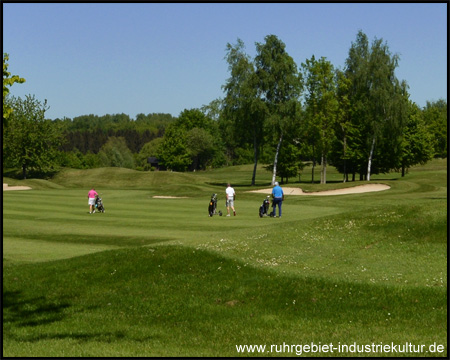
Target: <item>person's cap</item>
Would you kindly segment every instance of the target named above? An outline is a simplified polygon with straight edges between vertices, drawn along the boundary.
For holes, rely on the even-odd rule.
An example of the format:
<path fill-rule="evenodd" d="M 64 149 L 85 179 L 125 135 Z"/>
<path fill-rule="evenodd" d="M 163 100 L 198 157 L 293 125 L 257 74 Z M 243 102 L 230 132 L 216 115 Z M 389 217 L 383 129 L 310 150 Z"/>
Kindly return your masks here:
<path fill-rule="evenodd" d="M 280 183 L 276 182 L 275 181 L 274 186 L 279 186 L 279 184 Z"/>

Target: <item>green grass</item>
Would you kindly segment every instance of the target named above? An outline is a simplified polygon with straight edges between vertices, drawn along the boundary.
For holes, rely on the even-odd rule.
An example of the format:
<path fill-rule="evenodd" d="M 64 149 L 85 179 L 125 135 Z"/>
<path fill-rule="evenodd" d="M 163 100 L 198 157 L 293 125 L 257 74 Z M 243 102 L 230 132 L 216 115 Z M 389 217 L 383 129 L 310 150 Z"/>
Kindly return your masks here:
<path fill-rule="evenodd" d="M 302 356 L 447 356 L 447 166 L 445 160 L 435 160 L 427 165 L 414 168 L 402 179 L 398 174 L 376 175 L 372 180 L 390 185 L 391 190 L 374 193 L 333 196 L 286 196 L 282 218 L 259 218 L 256 213 L 265 195 L 248 192 L 252 166 L 242 166 L 188 174 L 158 172 L 145 173 L 122 169 L 65 170 L 50 181 L 2 179 L 10 185 L 29 185 L 33 190 L 3 192 L 3 356 L 69 356 L 145 356 L 297 356 L 293 353 L 238 353 L 235 345 L 328 344 L 411 344 L 420 345 L 443 344 L 446 350 L 441 353 L 311 353 Z M 219 209 L 226 213 L 223 193 L 229 180 L 237 191 L 237 217 L 207 217 L 207 203 L 212 192 L 219 193 Z M 87 192 L 93 184 L 103 196 L 107 213 L 88 215 Z M 301 182 L 288 184 L 313 191 L 319 188 L 333 189 L 362 183 L 337 183 L 340 175 L 329 168 L 330 184 L 319 186 Z M 268 187 L 272 175 L 260 168 L 256 188 Z M 181 199 L 154 199 L 154 195 L 189 196 Z"/>

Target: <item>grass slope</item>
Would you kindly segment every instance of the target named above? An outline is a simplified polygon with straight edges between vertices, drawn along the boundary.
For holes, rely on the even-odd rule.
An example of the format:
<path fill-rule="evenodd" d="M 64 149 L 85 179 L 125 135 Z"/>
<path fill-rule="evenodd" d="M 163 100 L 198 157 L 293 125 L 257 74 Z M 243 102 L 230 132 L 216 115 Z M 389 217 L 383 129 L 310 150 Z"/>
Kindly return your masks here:
<path fill-rule="evenodd" d="M 3 181 L 15 185 L 30 185 L 34 190 L 3 192 L 3 356 L 295 356 L 295 353 L 238 353 L 235 345 L 328 344 L 425 344 L 426 348 L 435 343 L 445 346 L 445 352 L 395 353 L 316 353 L 303 355 L 325 356 L 447 356 L 447 169 L 445 161 L 437 161 L 415 168 L 404 179 L 395 174 L 374 176 L 374 180 L 391 185 L 391 190 L 378 193 L 324 197 L 286 197 L 282 219 L 257 218 L 257 210 L 265 196 L 247 192 L 251 167 L 242 166 L 192 174 L 166 173 L 142 173 L 124 169 L 67 170 L 50 181 Z M 237 217 L 207 217 L 207 202 L 212 192 L 219 193 L 219 208 L 224 211 L 224 183 L 231 181 L 237 192 Z M 107 213 L 89 215 L 86 194 L 93 183 L 103 196 Z M 270 181 L 270 174 L 260 170 L 258 187 L 266 187 Z M 321 188 L 347 186 L 337 183 L 339 175 L 330 170 L 331 183 Z M 154 199 L 154 195 L 190 196 L 186 199 Z M 314 191 L 318 185 L 291 184 Z"/>
<path fill-rule="evenodd" d="M 174 356 L 236 356 L 235 344 L 254 344 L 311 343 L 338 343 L 346 340 L 366 343 L 374 341 L 378 343 L 431 342 L 445 339 L 446 327 L 444 322 L 446 293 L 443 289 L 388 287 L 384 285 L 361 284 L 304 277 L 291 277 L 252 267 L 238 261 L 225 258 L 208 252 L 181 247 L 164 246 L 155 248 L 136 248 L 105 252 L 68 260 L 16 268 L 4 278 L 4 314 L 5 353 L 17 356 Z"/>

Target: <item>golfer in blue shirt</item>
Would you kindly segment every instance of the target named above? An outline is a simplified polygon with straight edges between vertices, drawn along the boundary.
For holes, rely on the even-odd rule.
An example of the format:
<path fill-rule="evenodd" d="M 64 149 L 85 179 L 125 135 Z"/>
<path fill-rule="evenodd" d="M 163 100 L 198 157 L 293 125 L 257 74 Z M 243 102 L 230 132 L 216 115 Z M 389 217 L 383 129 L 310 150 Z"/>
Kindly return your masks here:
<path fill-rule="evenodd" d="M 273 217 L 276 217 L 276 207 L 278 204 L 279 214 L 280 219 L 282 215 L 282 202 L 284 199 L 284 194 L 282 188 L 280 187 L 278 182 L 274 182 L 274 187 L 272 191 L 273 203 Z"/>

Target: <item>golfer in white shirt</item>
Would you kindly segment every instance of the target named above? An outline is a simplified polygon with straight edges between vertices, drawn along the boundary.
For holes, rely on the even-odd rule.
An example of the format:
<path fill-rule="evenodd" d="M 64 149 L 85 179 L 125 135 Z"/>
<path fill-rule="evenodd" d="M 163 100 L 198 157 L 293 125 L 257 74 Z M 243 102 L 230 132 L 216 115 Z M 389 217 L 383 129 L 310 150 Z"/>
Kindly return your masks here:
<path fill-rule="evenodd" d="M 226 203 L 227 209 L 227 216 L 230 216 L 230 207 L 232 208 L 234 216 L 236 216 L 236 212 L 234 206 L 235 192 L 233 188 L 231 187 L 230 183 L 227 184 L 226 193 L 226 199 L 227 199 Z"/>

